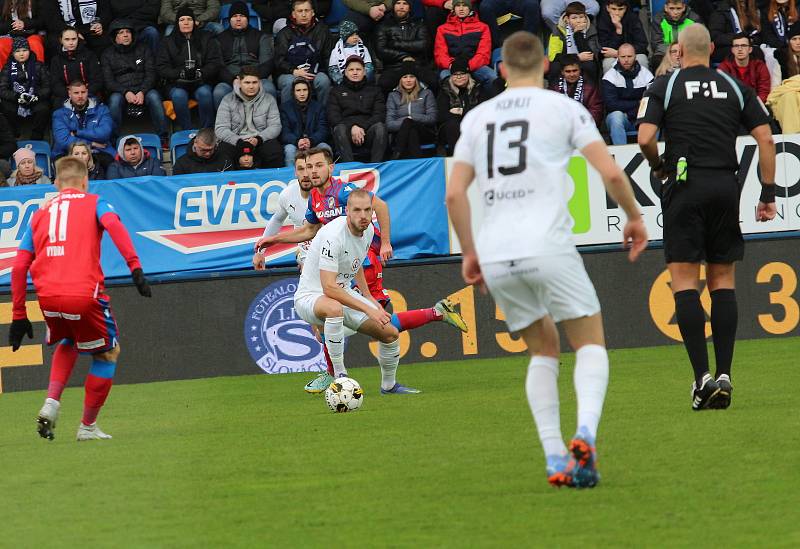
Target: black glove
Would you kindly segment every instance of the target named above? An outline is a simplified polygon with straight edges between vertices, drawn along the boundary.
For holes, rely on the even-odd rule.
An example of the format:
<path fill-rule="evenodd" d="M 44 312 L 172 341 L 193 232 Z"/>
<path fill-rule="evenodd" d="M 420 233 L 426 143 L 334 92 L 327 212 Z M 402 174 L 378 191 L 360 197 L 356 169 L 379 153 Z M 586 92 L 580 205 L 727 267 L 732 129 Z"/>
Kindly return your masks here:
<path fill-rule="evenodd" d="M 39 99 L 38 96 L 34 95 L 30 95 L 29 100 L 30 103 L 33 103 L 38 102 Z"/>
<path fill-rule="evenodd" d="M 32 325 L 28 319 L 24 317 L 24 319 L 13 320 L 10 327 L 9 334 L 9 345 L 12 347 L 12 351 L 17 351 L 22 343 L 23 338 L 26 333 L 31 340 L 33 337 L 33 329 Z"/>
<path fill-rule="evenodd" d="M 151 289 L 149 284 L 143 273 L 142 269 L 138 268 L 132 272 L 132 279 L 137 289 L 141 296 L 150 298 L 152 295 Z"/>

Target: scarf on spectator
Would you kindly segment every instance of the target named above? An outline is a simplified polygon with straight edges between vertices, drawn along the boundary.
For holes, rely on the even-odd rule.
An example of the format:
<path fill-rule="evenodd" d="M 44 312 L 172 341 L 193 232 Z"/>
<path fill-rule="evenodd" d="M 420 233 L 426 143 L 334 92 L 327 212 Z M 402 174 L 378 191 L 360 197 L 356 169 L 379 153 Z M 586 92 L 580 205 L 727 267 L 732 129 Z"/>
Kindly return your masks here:
<path fill-rule="evenodd" d="M 86 25 L 91 24 L 97 13 L 97 0 L 77 0 L 77 4 L 79 12 L 77 15 L 81 18 L 78 22 L 76 15 L 73 10 L 72 0 L 58 0 L 60 11 L 65 22 L 68 26 L 73 27 L 77 24 L 81 24 Z"/>
<path fill-rule="evenodd" d="M 575 42 L 574 31 L 571 25 L 567 24 L 565 29 L 565 33 L 566 53 L 571 54 L 575 54 L 579 53 L 577 46 Z"/>
<path fill-rule="evenodd" d="M 17 186 L 34 184 L 41 178 L 43 174 L 43 170 L 37 166 L 34 166 L 33 174 L 27 176 L 22 175 L 18 170 L 15 171 L 14 176 L 15 179 L 14 186 Z"/>
<path fill-rule="evenodd" d="M 17 61 L 13 57 L 13 53 L 9 60 L 9 79 L 13 90 L 16 95 L 27 93 L 33 95 L 37 95 L 36 88 L 36 80 L 35 57 L 32 52 L 30 57 L 24 64 Z M 25 105 L 19 105 L 17 114 L 21 117 L 27 117 L 31 115 L 31 110 Z"/>
<path fill-rule="evenodd" d="M 737 34 L 743 32 L 742 30 L 740 21 L 737 13 L 735 8 L 731 7 L 730 10 L 732 16 L 732 20 L 734 28 L 735 34 Z"/>
<path fill-rule="evenodd" d="M 773 22 L 773 26 L 775 30 L 776 34 L 780 39 L 782 43 L 786 43 L 786 18 L 781 10 L 777 10 Z"/>
<path fill-rule="evenodd" d="M 372 62 L 370 53 L 362 40 L 360 40 L 354 45 L 349 45 L 340 38 L 336 44 L 332 52 L 330 60 L 330 65 L 336 65 L 339 69 L 340 73 L 344 73 L 346 61 L 349 57 L 356 55 L 362 59 L 365 64 Z"/>
<path fill-rule="evenodd" d="M 577 102 L 582 103 L 583 94 L 584 90 L 584 77 L 580 76 L 576 84 L 575 90 L 571 97 Z M 568 85 L 565 80 L 564 77 L 560 77 L 559 82 L 559 88 L 563 94 L 569 96 L 568 89 Z"/>

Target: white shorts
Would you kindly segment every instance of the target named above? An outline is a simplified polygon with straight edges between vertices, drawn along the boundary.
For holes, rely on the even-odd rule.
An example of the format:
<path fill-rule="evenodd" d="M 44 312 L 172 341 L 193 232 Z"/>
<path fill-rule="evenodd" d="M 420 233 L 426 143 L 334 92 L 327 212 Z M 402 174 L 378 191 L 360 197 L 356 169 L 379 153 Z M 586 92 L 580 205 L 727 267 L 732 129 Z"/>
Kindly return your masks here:
<path fill-rule="evenodd" d="M 549 314 L 556 322 L 590 316 L 600 312 L 600 305 L 594 288 L 585 270 L 583 262 L 578 251 L 562 255 L 527 258 L 513 261 L 493 262 L 480 265 L 486 283 L 497 304 L 505 315 L 507 325 L 510 331 L 518 331 L 529 326 L 538 320 Z"/>
<path fill-rule="evenodd" d="M 295 296 L 294 306 L 296 312 L 301 319 L 312 325 L 324 326 L 324 320 L 318 318 L 314 312 L 314 306 L 317 300 L 325 294 L 320 293 L 315 294 L 308 294 L 300 296 Z M 343 305 L 344 326 L 351 329 L 355 332 L 370 317 L 361 311 Z M 346 290 L 350 295 L 369 306 L 374 308 L 374 304 L 359 293 L 351 289 Z"/>

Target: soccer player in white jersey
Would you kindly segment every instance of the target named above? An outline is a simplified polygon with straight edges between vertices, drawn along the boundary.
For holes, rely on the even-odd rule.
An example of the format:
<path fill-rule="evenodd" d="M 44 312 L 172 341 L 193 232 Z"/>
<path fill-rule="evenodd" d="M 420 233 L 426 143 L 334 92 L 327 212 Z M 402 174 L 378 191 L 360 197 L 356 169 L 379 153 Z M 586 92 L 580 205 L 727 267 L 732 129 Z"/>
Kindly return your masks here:
<path fill-rule="evenodd" d="M 454 152 L 454 164 L 447 192 L 447 207 L 462 248 L 464 281 L 488 288 L 505 316 L 509 330 L 521 333 L 531 357 L 526 382 L 526 392 L 546 458 L 548 481 L 555 486 L 593 487 L 598 481 L 595 441 L 608 381 L 608 360 L 598 299 L 571 236 L 572 221 L 567 206 L 571 184 L 566 169 L 571 156 L 577 149 L 600 174 L 609 195 L 620 204 L 628 218 L 623 233 L 623 243 L 630 248 L 629 257 L 633 262 L 647 245 L 647 234 L 626 175 L 610 156 L 589 112 L 579 103 L 557 93 L 543 89 L 543 48 L 539 38 L 521 30 L 505 40 L 502 51 L 502 70 L 509 89 L 470 111 L 461 123 L 461 135 Z M 561 324 L 576 355 L 574 379 L 578 408 L 577 432 L 567 448 L 561 435 L 557 381 L 560 346 L 556 322 Z M 484 213 L 477 241 L 473 240 L 467 188 L 476 179 L 484 202 Z"/>
<path fill-rule="evenodd" d="M 279 232 L 287 217 L 295 228 L 301 227 L 304 223 L 310 191 L 313 185 L 310 176 L 310 172 L 307 168 L 307 151 L 298 151 L 295 156 L 295 171 L 296 179 L 292 181 L 279 193 L 278 208 L 274 213 L 264 230 L 262 237 L 271 236 Z M 298 243 L 296 257 L 298 265 L 302 269 L 306 254 L 311 244 L 310 240 Z M 262 250 L 257 249 L 253 257 L 253 265 L 256 270 L 266 270 L 265 255 Z"/>
<path fill-rule="evenodd" d="M 348 375 L 343 361 L 345 327 L 372 337 L 379 342 L 378 359 L 382 377 L 382 392 L 390 392 L 399 385 L 395 378 L 399 360 L 399 331 L 392 322 L 392 318 L 370 293 L 364 273 L 363 263 L 374 235 L 372 197 L 367 191 L 359 189 L 351 192 L 347 202 L 346 214 L 327 223 L 318 231 L 311 244 L 294 298 L 295 310 L 300 317 L 311 325 L 324 326 L 325 341 L 333 366 L 335 377 Z M 350 286 L 354 279 L 359 292 Z"/>

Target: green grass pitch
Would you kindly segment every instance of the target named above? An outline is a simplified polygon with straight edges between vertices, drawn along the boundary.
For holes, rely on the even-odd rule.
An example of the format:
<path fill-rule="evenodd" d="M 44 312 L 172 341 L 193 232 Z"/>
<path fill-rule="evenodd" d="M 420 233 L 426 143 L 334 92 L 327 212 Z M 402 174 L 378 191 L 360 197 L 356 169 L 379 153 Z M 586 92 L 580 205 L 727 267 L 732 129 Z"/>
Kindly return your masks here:
<path fill-rule="evenodd" d="M 799 547 L 800 438 L 798 338 L 739 342 L 735 360 L 733 405 L 728 411 L 690 411 L 690 368 L 681 346 L 611 351 L 611 381 L 598 443 L 602 483 L 594 490 L 553 489 L 545 481 L 543 457 L 524 393 L 526 358 L 400 365 L 399 380 L 425 390 L 420 396 L 379 396 L 377 368 L 350 370 L 366 391 L 363 409 L 353 414 L 330 414 L 322 398 L 301 392 L 308 375 L 250 376 L 115 387 L 98 423 L 115 437 L 113 441 L 74 442 L 82 404 L 82 389 L 67 389 L 54 443 L 39 439 L 33 426 L 44 392 L 0 395 L 0 461 L 2 465 L 0 547 L 538 547 Z M 561 374 L 563 432 L 568 437 L 574 432 L 573 355 L 564 355 Z"/>

